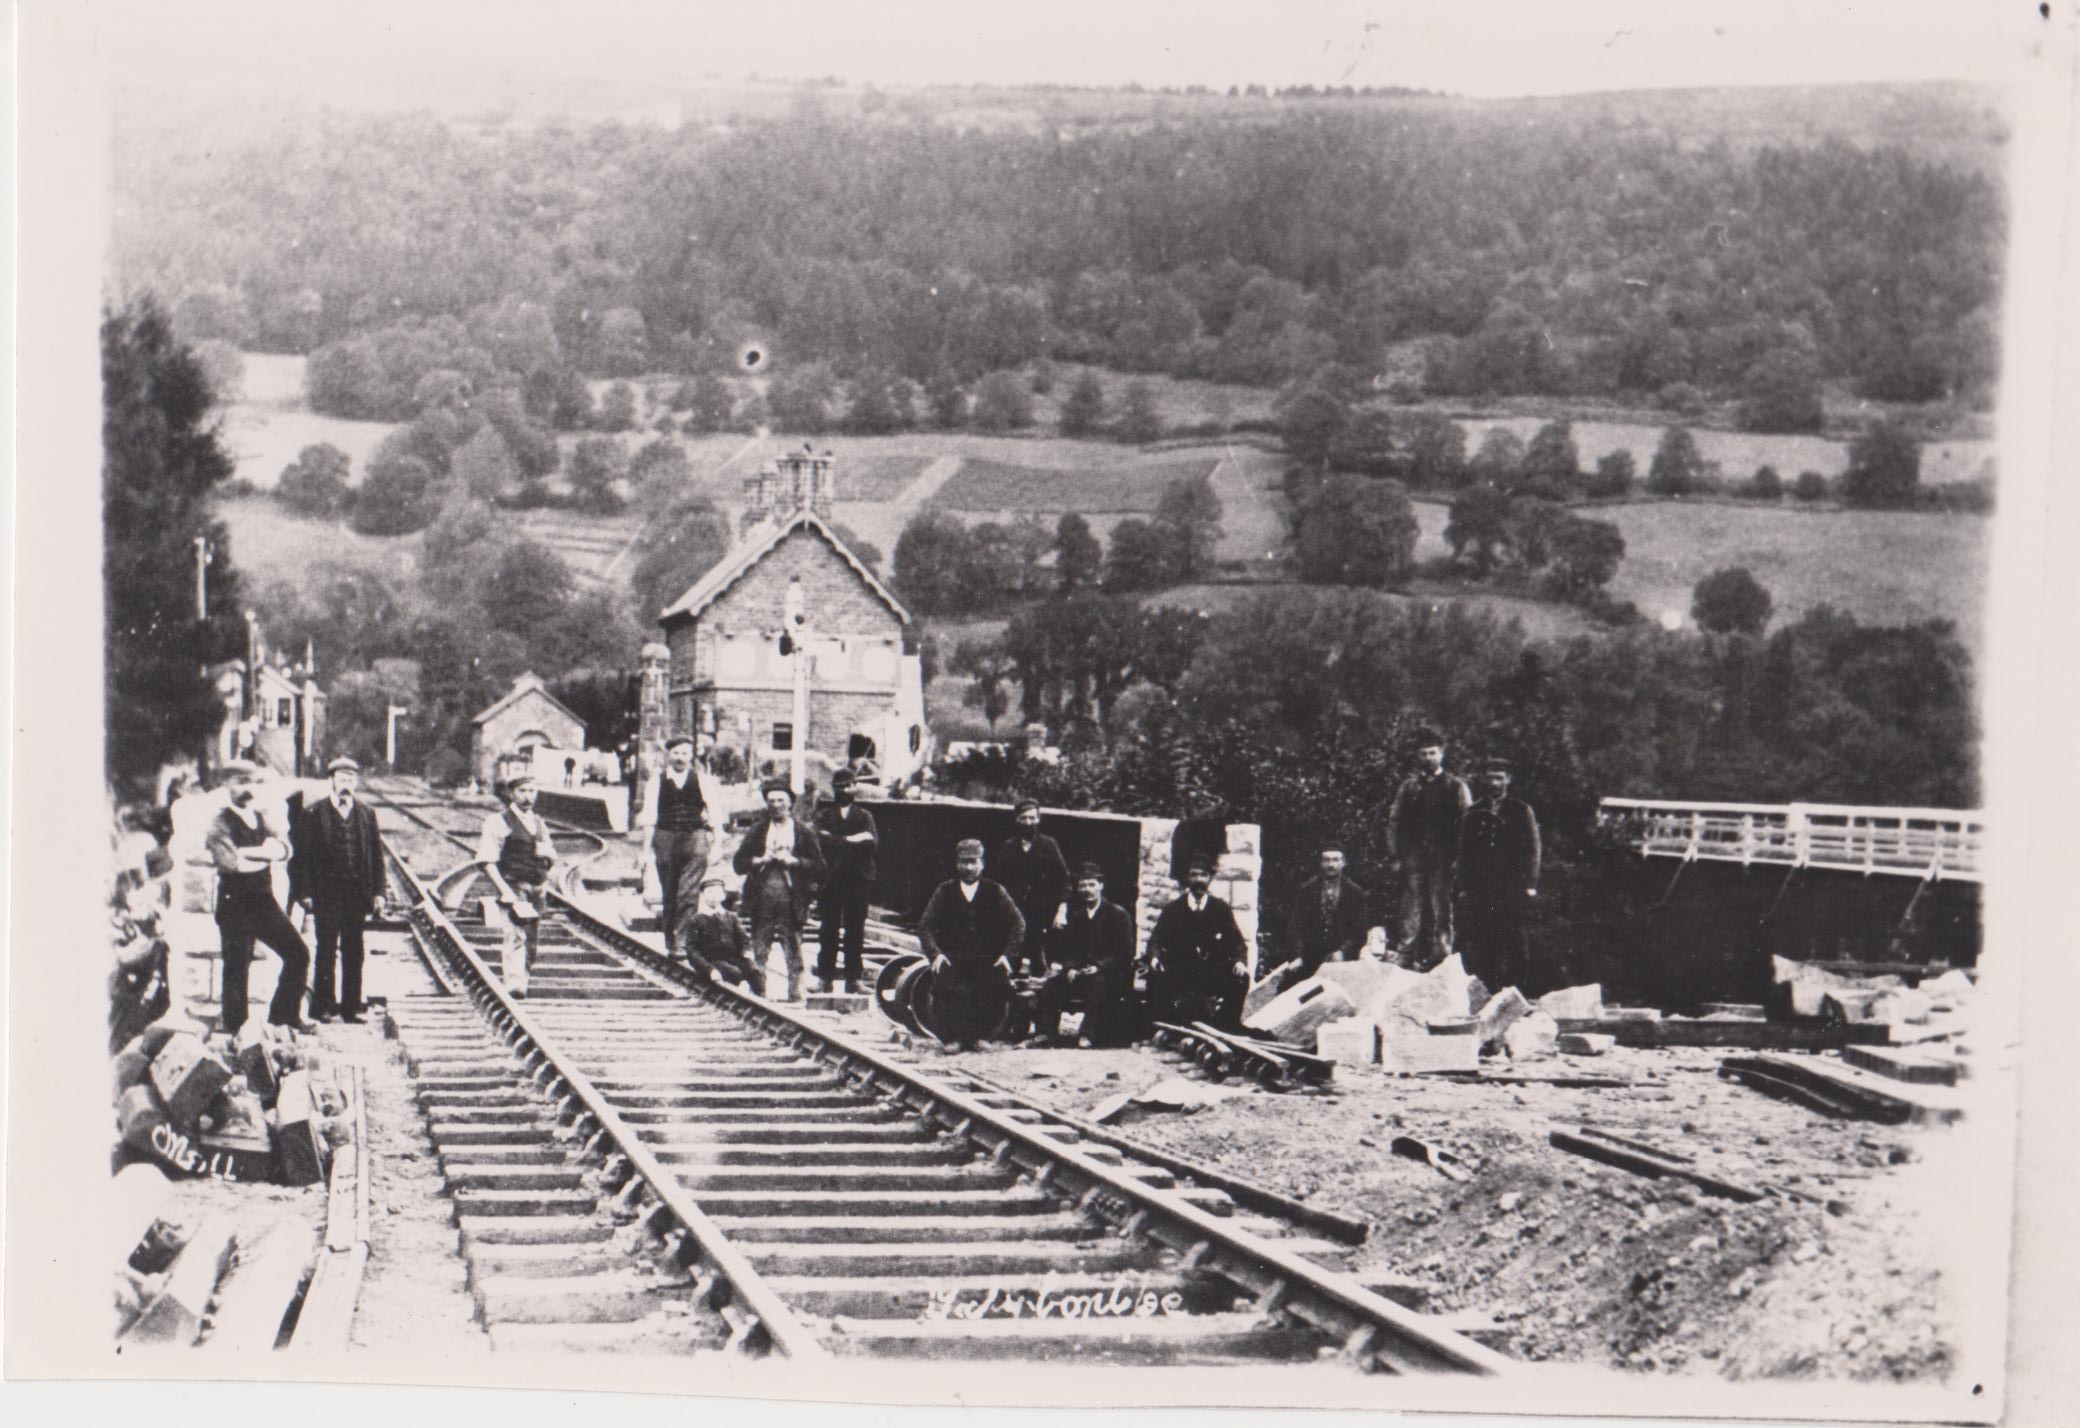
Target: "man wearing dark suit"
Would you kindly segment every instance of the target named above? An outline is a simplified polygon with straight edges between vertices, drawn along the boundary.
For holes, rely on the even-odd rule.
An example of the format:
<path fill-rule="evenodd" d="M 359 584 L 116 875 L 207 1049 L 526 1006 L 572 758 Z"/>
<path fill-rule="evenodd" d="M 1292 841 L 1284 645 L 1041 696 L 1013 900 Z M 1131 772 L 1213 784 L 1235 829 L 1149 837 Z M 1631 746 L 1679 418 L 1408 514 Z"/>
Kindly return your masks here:
<path fill-rule="evenodd" d="M 1400 784 L 1389 817 L 1390 853 L 1400 866 L 1402 879 L 1397 949 L 1407 965 L 1427 971 L 1453 950 L 1451 891 L 1459 822 L 1472 800 L 1466 782 L 1444 770 L 1444 737 L 1427 728 L 1417 733 L 1417 769 Z"/>
<path fill-rule="evenodd" d="M 837 976 L 840 945 L 843 949 L 845 991 L 857 994 L 861 977 L 865 915 L 877 872 L 878 830 L 872 814 L 854 803 L 855 775 L 848 769 L 839 769 L 832 776 L 833 802 L 819 812 L 815 825 L 829 865 L 821 898 L 821 935 L 817 972 L 823 992 L 829 992 Z"/>
<path fill-rule="evenodd" d="M 1074 1008 L 1083 1011 L 1082 1035 L 1094 1047 L 1123 1045 L 1133 1034 L 1131 1005 L 1134 927 L 1124 908 L 1104 897 L 1103 873 L 1095 863 L 1085 862 L 1076 869 L 1074 893 L 1061 926 L 1048 933 L 1048 972 L 1035 998 L 1035 1034 L 1059 1042 L 1061 1012 Z"/>
<path fill-rule="evenodd" d="M 952 1050 L 968 1049 L 993 1031 L 1004 1014 L 1009 995 L 1009 978 L 1025 938 L 1025 922 L 1014 900 L 999 883 L 982 877 L 984 853 L 980 840 L 963 840 L 956 846 L 956 877 L 941 884 L 930 897 L 918 926 L 918 939 L 932 970 L 932 983 L 924 1012 L 928 1029 Z"/>
<path fill-rule="evenodd" d="M 1324 961 L 1354 960 L 1365 943 L 1368 927 L 1368 900 L 1366 890 L 1344 874 L 1345 853 L 1340 843 L 1328 842 L 1320 849 L 1318 875 L 1300 886 L 1293 901 L 1287 927 L 1288 955 L 1295 964 L 1284 976 L 1280 985 L 1287 988 L 1314 975 Z"/>
<path fill-rule="evenodd" d="M 752 925 L 752 957 L 761 967 L 771 945 L 780 944 L 788 982 L 788 1002 L 800 1001 L 802 993 L 801 933 L 813 893 L 824 875 L 825 863 L 816 830 L 794 818 L 792 791 L 784 780 L 772 779 L 762 786 L 768 818 L 748 831 L 733 858 L 733 868 L 745 877 L 741 904 Z"/>
<path fill-rule="evenodd" d="M 1247 989 L 1247 946 L 1229 904 L 1210 893 L 1214 861 L 1203 855 L 1193 855 L 1186 868 L 1186 891 L 1159 913 L 1138 970 L 1145 975 L 1150 1009 L 1156 1019 L 1180 1024 L 1203 1020 L 1217 1026 L 1239 1029 L 1242 1005 Z"/>
<path fill-rule="evenodd" d="M 1522 986 L 1530 977 L 1526 929 L 1529 906 L 1536 896 L 1542 858 L 1541 839 L 1535 815 L 1528 803 L 1509 794 L 1510 770 L 1506 760 L 1491 759 L 1484 764 L 1481 779 L 1482 796 L 1460 822 L 1457 856 L 1457 875 L 1460 897 L 1459 937 L 1466 968 L 1496 992 L 1507 986 Z"/>
<path fill-rule="evenodd" d="M 310 999 L 313 1020 L 330 1021 L 335 1014 L 348 1023 L 359 1023 L 366 1010 L 362 992 L 365 923 L 385 885 L 379 830 L 373 812 L 357 798 L 359 767 L 353 758 L 342 756 L 329 763 L 330 796 L 304 809 L 292 826 L 293 851 L 289 866 L 290 900 L 302 904 L 314 919 L 316 948 Z M 338 1000 L 334 994 L 336 961 L 338 965 Z"/>
<path fill-rule="evenodd" d="M 1041 832 L 1038 802 L 1024 797 L 1014 804 L 1015 834 L 999 845 L 990 865 L 996 881 L 1009 893 L 1024 919 L 1025 934 L 1020 956 L 1013 958 L 1014 974 L 1022 960 L 1030 974 L 1037 976 L 1046 972 L 1044 933 L 1058 925 L 1070 882 L 1067 864 L 1057 841 Z"/>

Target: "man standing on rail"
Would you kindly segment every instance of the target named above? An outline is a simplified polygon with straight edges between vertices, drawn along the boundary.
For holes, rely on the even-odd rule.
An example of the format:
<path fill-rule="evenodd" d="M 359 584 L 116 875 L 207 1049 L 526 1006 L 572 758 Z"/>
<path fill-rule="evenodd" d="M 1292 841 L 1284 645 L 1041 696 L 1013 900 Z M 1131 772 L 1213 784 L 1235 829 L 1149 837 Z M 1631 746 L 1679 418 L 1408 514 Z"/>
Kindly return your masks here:
<path fill-rule="evenodd" d="M 1021 797 L 1014 805 L 1015 832 L 999 846 L 991 865 L 995 878 L 1018 906 L 1025 928 L 1022 951 L 1012 959 L 1014 975 L 1022 960 L 1029 974 L 1039 976 L 1046 972 L 1045 933 L 1059 925 L 1070 881 L 1068 867 L 1057 841 L 1039 831 L 1041 816 L 1037 801 Z"/>
<path fill-rule="evenodd" d="M 923 1018 L 928 1029 L 952 1051 L 968 1050 L 996 1029 L 1009 1005 L 1009 980 L 1025 939 L 1025 921 L 1013 899 L 1001 884 L 983 877 L 984 849 L 979 839 L 958 842 L 955 852 L 956 877 L 940 884 L 929 900 L 918 926 L 918 939 L 933 972 Z"/>
<path fill-rule="evenodd" d="M 1134 925 L 1123 907 L 1105 898 L 1103 872 L 1094 862 L 1084 862 L 1076 869 L 1074 895 L 1061 927 L 1049 933 L 1048 972 L 1035 998 L 1035 1035 L 1060 1043 L 1060 1014 L 1074 1007 L 1084 1013 L 1080 1035 L 1095 1048 L 1124 1045 L 1135 1036 L 1133 996 Z"/>
<path fill-rule="evenodd" d="M 1530 978 L 1526 926 L 1530 905 L 1536 895 L 1543 854 L 1537 819 L 1529 804 L 1509 793 L 1510 766 L 1505 759 L 1491 758 L 1482 765 L 1482 795 L 1460 823 L 1457 858 L 1460 893 L 1460 939 L 1466 968 L 1494 991 L 1525 984 Z"/>
<path fill-rule="evenodd" d="M 695 764 L 693 738 L 679 734 L 666 741 L 666 764 L 646 784 L 637 823 L 646 834 L 639 873 L 646 868 L 655 870 L 661 894 L 660 921 L 669 955 L 677 953 L 678 928 L 695 900 L 712 851 L 718 804 L 706 773 Z"/>
<path fill-rule="evenodd" d="M 329 1022 L 336 1013 L 346 1023 L 360 1023 L 366 1010 L 362 993 L 365 923 L 384 886 L 381 840 L 374 812 L 357 799 L 359 765 L 350 757 L 340 756 L 328 764 L 329 796 L 304 810 L 291 827 L 294 849 L 289 865 L 290 901 L 302 904 L 314 919 L 316 948 L 309 1012 L 315 1021 Z M 335 962 L 338 970 L 338 997 L 335 1001 Z"/>
<path fill-rule="evenodd" d="M 777 942 L 781 947 L 788 985 L 787 1001 L 801 1001 L 803 967 L 800 938 L 810 900 L 826 868 L 816 831 L 793 816 L 793 794 L 786 780 L 768 779 L 762 786 L 768 817 L 748 832 L 734 855 L 733 866 L 745 878 L 741 906 L 751 922 L 753 962 L 762 967 L 771 947 Z"/>
<path fill-rule="evenodd" d="M 1407 966 L 1426 971 L 1452 952 L 1451 882 L 1460 820 L 1472 801 L 1466 782 L 1443 770 L 1445 745 L 1441 735 L 1427 728 L 1417 733 L 1417 770 L 1400 784 L 1389 817 L 1390 853 L 1402 869 L 1397 951 Z"/>
<path fill-rule="evenodd" d="M 1214 861 L 1205 854 L 1193 854 L 1187 862 L 1185 892 L 1162 909 L 1149 936 L 1145 954 L 1137 969 L 1145 978 L 1150 1009 L 1156 1019 L 1181 1024 L 1200 1021 L 1238 1030 L 1248 983 L 1248 948 L 1230 905 L 1210 892 Z"/>
<path fill-rule="evenodd" d="M 259 768 L 249 761 L 233 759 L 222 767 L 228 801 L 212 822 L 204 843 L 219 875 L 215 914 L 221 937 L 222 957 L 221 1029 L 235 1037 L 247 1017 L 249 972 L 256 939 L 280 956 L 283 966 L 269 1005 L 268 1022 L 300 1031 L 309 1029 L 298 1017 L 310 961 L 309 950 L 275 898 L 271 873 L 291 856 L 288 842 L 256 805 Z"/>
<path fill-rule="evenodd" d="M 833 803 L 819 811 L 815 825 L 829 864 L 822 892 L 820 949 L 817 970 L 822 992 L 829 992 L 838 976 L 838 960 L 842 941 L 845 991 L 856 994 L 860 990 L 865 916 L 877 871 L 878 829 L 872 814 L 855 804 L 855 774 L 844 767 L 832 774 Z"/>
<path fill-rule="evenodd" d="M 534 810 L 538 786 L 532 774 L 520 773 L 507 780 L 501 792 L 507 807 L 486 817 L 481 830 L 476 859 L 497 890 L 505 924 L 501 953 L 501 977 L 513 998 L 524 999 L 528 996 L 531 964 L 538 948 L 539 925 L 548 878 L 557 860 L 553 840 L 545 821 Z"/>

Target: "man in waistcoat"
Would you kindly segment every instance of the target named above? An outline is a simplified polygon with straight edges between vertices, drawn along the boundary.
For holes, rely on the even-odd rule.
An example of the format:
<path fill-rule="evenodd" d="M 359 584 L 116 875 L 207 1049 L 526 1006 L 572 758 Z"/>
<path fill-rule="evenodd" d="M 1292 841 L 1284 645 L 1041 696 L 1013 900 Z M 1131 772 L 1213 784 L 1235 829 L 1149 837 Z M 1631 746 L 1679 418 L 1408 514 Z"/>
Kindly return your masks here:
<path fill-rule="evenodd" d="M 1534 997 L 1538 990 L 1524 985 L 1531 980 L 1526 932 L 1529 909 L 1536 896 L 1543 856 L 1536 815 L 1526 802 L 1509 793 L 1510 766 L 1498 758 L 1485 761 L 1481 778 L 1482 795 L 1460 822 L 1457 861 L 1460 902 L 1459 933 L 1466 969 L 1496 991 L 1516 985 Z"/>
<path fill-rule="evenodd" d="M 878 829 L 872 814 L 855 803 L 856 777 L 850 769 L 838 769 L 832 776 L 833 803 L 819 811 L 815 825 L 828 863 L 821 899 L 821 937 L 817 971 L 822 991 L 829 992 L 837 977 L 841 945 L 843 950 L 845 991 L 857 994 L 861 977 L 865 917 L 877 871 Z"/>
<path fill-rule="evenodd" d="M 249 972 L 256 940 L 279 955 L 283 964 L 268 1011 L 268 1022 L 302 1032 L 309 1029 L 298 1017 L 310 961 L 309 950 L 276 899 L 272 884 L 273 869 L 289 860 L 290 849 L 280 830 L 271 826 L 256 804 L 259 769 L 247 760 L 229 760 L 222 769 L 229 801 L 212 822 L 204 843 L 219 875 L 215 915 L 222 939 L 221 1029 L 235 1036 L 247 1017 Z"/>
<path fill-rule="evenodd" d="M 1134 1036 L 1132 994 L 1135 932 L 1125 908 L 1105 898 L 1102 869 L 1088 861 L 1076 869 L 1074 891 L 1062 925 L 1048 935 L 1048 972 L 1035 998 L 1035 1035 L 1059 1043 L 1061 1013 L 1072 1008 L 1083 1012 L 1081 1035 L 1094 1047 L 1121 1046 Z"/>
<path fill-rule="evenodd" d="M 803 973 L 801 934 L 811 899 L 824 874 L 825 864 L 816 831 L 793 816 L 793 793 L 785 780 L 770 779 L 762 787 L 768 817 L 745 835 L 733 858 L 733 868 L 745 877 L 741 905 L 752 926 L 752 960 L 761 966 L 775 942 L 781 947 L 788 985 L 787 1001 L 801 1001 Z"/>
<path fill-rule="evenodd" d="M 554 842 L 544 820 L 534 810 L 538 788 L 534 775 L 521 773 L 508 780 L 502 792 L 506 807 L 488 816 L 482 825 L 476 860 L 500 887 L 505 927 L 501 952 L 501 976 L 511 996 L 524 1000 L 528 995 L 531 964 L 538 949 L 539 919 L 544 906 L 545 889 L 556 860 Z"/>
<path fill-rule="evenodd" d="M 1056 840 L 1039 832 L 1041 817 L 1038 802 L 1024 797 L 1014 803 L 1014 832 L 998 848 L 990 864 L 994 879 L 1012 898 L 1020 910 L 1025 930 L 1020 956 L 1013 958 L 1014 975 L 1022 960 L 1030 975 L 1039 976 L 1046 971 L 1045 933 L 1059 924 L 1070 882 L 1066 860 Z"/>
<path fill-rule="evenodd" d="M 967 1050 L 994 1031 L 1008 1005 L 1011 975 L 1025 939 L 1025 922 L 1015 902 L 1001 884 L 983 877 L 984 849 L 979 839 L 958 842 L 955 852 L 956 877 L 940 884 L 930 898 L 918 925 L 918 939 L 934 974 L 923 1016 L 927 1029 L 954 1051 Z"/>
<path fill-rule="evenodd" d="M 1204 854 L 1194 854 L 1186 867 L 1185 891 L 1158 914 L 1138 970 L 1145 976 L 1150 1010 L 1156 1019 L 1181 1024 L 1199 1021 L 1239 1030 L 1243 1000 L 1248 987 L 1247 946 L 1230 905 L 1210 892 L 1214 861 Z"/>
<path fill-rule="evenodd" d="M 366 1010 L 362 992 L 365 923 L 385 883 L 379 830 L 373 811 L 357 798 L 359 766 L 354 759 L 342 756 L 328 764 L 329 796 L 306 807 L 291 828 L 294 850 L 289 865 L 290 899 L 310 912 L 315 926 L 316 951 L 309 1010 L 314 1021 L 329 1022 L 336 1013 L 347 1023 L 360 1023 Z M 335 963 L 338 971 L 338 996 L 335 1000 Z"/>
<path fill-rule="evenodd" d="M 1320 849 L 1317 876 L 1301 884 L 1292 903 L 1287 928 L 1288 955 L 1294 964 L 1285 974 L 1280 984 L 1285 989 L 1313 976 L 1324 962 L 1355 960 L 1368 935 L 1368 898 L 1366 889 L 1345 875 L 1346 854 L 1340 842 L 1325 842 Z"/>
<path fill-rule="evenodd" d="M 678 931 L 705 875 L 717 825 L 717 801 L 706 773 L 694 763 L 695 740 L 680 734 L 666 740 L 666 764 L 646 785 L 637 824 L 646 834 L 639 876 L 644 868 L 655 868 L 661 896 L 660 920 L 668 954 L 678 953 Z"/>
<path fill-rule="evenodd" d="M 1389 817 L 1390 854 L 1399 864 L 1402 879 L 1397 952 L 1406 965 L 1426 971 L 1453 951 L 1451 887 L 1460 819 L 1472 801 L 1466 782 L 1444 770 L 1444 740 L 1437 732 L 1426 729 L 1417 734 L 1417 769 L 1399 786 Z"/>

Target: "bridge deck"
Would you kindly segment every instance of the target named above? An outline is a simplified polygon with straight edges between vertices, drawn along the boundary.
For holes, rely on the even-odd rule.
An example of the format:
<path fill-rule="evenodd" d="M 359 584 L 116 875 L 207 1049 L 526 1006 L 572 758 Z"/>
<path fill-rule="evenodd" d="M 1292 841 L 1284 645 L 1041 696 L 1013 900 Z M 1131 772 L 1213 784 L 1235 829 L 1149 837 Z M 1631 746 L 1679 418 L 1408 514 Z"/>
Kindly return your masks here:
<path fill-rule="evenodd" d="M 1980 881 L 1984 816 L 1974 811 L 1797 803 L 1782 805 L 1688 802 L 1605 798 L 1599 808 L 1599 826 L 1617 833 L 1644 856 L 1823 869 L 1943 880 Z"/>

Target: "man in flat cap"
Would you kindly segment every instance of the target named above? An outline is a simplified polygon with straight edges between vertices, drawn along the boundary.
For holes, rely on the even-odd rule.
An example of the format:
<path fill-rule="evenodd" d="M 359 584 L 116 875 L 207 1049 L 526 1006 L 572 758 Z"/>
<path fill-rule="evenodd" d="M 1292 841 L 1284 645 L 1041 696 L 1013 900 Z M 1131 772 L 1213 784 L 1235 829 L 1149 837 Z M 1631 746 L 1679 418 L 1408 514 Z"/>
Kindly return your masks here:
<path fill-rule="evenodd" d="M 1451 885 L 1460 819 L 1472 802 L 1467 783 L 1444 769 L 1445 744 L 1442 735 L 1428 728 L 1416 733 L 1417 768 L 1400 784 L 1389 816 L 1389 847 L 1402 872 L 1397 949 L 1406 964 L 1422 971 L 1433 966 L 1452 951 Z"/>
<path fill-rule="evenodd" d="M 956 876 L 935 889 L 918 924 L 918 938 L 934 975 L 923 1018 L 929 1030 L 952 1050 L 966 1050 L 993 1032 L 1008 1006 L 1010 977 L 1024 941 L 1025 921 L 1009 893 L 997 882 L 983 877 L 984 851 L 981 841 L 967 838 L 955 848 Z"/>
<path fill-rule="evenodd" d="M 1131 1001 L 1135 935 L 1132 921 L 1122 906 L 1104 897 L 1104 876 L 1097 864 L 1084 861 L 1075 871 L 1074 890 L 1061 927 L 1049 932 L 1048 972 L 1035 998 L 1035 1034 L 1059 1042 L 1061 1013 L 1076 1008 L 1083 1013 L 1081 1034 L 1093 1047 L 1118 1046 L 1131 1039 L 1134 1031 Z"/>
<path fill-rule="evenodd" d="M 1355 960 L 1366 941 L 1369 923 L 1367 890 L 1345 874 L 1346 852 L 1340 841 L 1327 840 L 1319 847 L 1317 875 L 1301 884 L 1292 902 L 1285 938 L 1290 966 L 1279 984 L 1284 989 L 1312 977 L 1325 961 Z"/>
<path fill-rule="evenodd" d="M 1065 858 L 1055 839 L 1039 832 L 1041 817 L 1037 801 L 1022 797 L 1014 803 L 1014 833 L 999 846 L 990 864 L 993 875 L 1018 905 L 1025 927 L 1023 946 L 1013 961 L 1014 974 L 1022 961 L 1031 975 L 1038 976 L 1046 972 L 1045 932 L 1059 926 L 1070 880 Z"/>
<path fill-rule="evenodd" d="M 1151 932 L 1139 971 L 1145 976 L 1150 1010 L 1156 1019 L 1176 1023 L 1201 1021 L 1238 1030 L 1248 983 L 1248 948 L 1230 905 L 1210 892 L 1215 859 L 1204 853 L 1191 855 L 1186 868 L 1185 891 L 1162 909 Z"/>
<path fill-rule="evenodd" d="M 538 949 L 539 925 L 546 887 L 557 858 L 552 836 L 544 820 L 534 811 L 538 789 L 534 775 L 522 772 L 506 780 L 500 793 L 506 807 L 487 816 L 481 828 L 476 860 L 499 891 L 504 924 L 500 974 L 511 996 L 522 1000 L 528 997 L 531 965 Z"/>
<path fill-rule="evenodd" d="M 665 766 L 652 776 L 645 788 L 636 827 L 645 836 L 639 875 L 644 867 L 655 869 L 661 896 L 660 918 L 668 954 L 677 950 L 676 936 L 707 869 L 719 816 L 716 795 L 706 773 L 695 764 L 695 740 L 682 733 L 666 740 Z"/>
<path fill-rule="evenodd" d="M 741 904 L 752 925 L 752 960 L 761 966 L 775 942 L 781 948 L 788 984 L 787 1001 L 801 1001 L 803 970 L 801 932 L 812 897 L 825 872 L 825 861 L 816 830 L 794 818 L 792 792 L 786 780 L 769 779 L 761 786 L 768 816 L 746 833 L 733 858 L 733 868 L 745 877 Z"/>
<path fill-rule="evenodd" d="M 763 997 L 766 985 L 763 969 L 750 958 L 750 941 L 739 918 L 724 907 L 724 882 L 717 876 L 702 880 L 695 901 L 688 906 L 676 941 L 682 955 L 700 977 L 748 986 L 753 992 Z"/>
<path fill-rule="evenodd" d="M 839 953 L 843 950 L 845 991 L 857 994 L 861 977 L 865 917 L 877 871 L 878 831 L 874 817 L 855 802 L 856 778 L 850 769 L 841 768 L 832 775 L 832 802 L 817 814 L 816 827 L 828 863 L 821 899 L 821 934 L 817 971 L 822 991 L 829 992 L 838 976 Z"/>
<path fill-rule="evenodd" d="M 283 965 L 268 1010 L 268 1022 L 300 1031 L 309 1029 L 298 1017 L 310 961 L 310 951 L 275 898 L 272 871 L 291 857 L 287 840 L 257 805 L 259 769 L 249 761 L 234 759 L 223 765 L 221 772 L 228 801 L 212 822 L 204 843 L 219 875 L 215 914 L 222 941 L 221 1029 L 235 1036 L 247 1018 L 250 965 L 256 940 L 280 956 Z"/>
<path fill-rule="evenodd" d="M 1541 839 L 1536 817 L 1528 803 L 1510 793 L 1511 768 L 1506 759 L 1492 758 L 1483 762 L 1480 780 L 1481 795 L 1461 821 L 1457 849 L 1457 879 L 1459 887 L 1459 941 L 1466 968 L 1495 992 L 1512 985 L 1537 996 L 1525 983 L 1530 980 L 1526 926 L 1531 901 L 1536 897 L 1542 858 Z"/>
<path fill-rule="evenodd" d="M 316 948 L 309 1010 L 314 1021 L 327 1022 L 336 1014 L 347 1023 L 359 1023 L 365 1012 L 362 990 L 365 922 L 382 893 L 385 879 L 379 829 L 373 811 L 357 798 L 359 766 L 351 757 L 341 756 L 328 763 L 329 794 L 321 800 L 307 804 L 292 825 L 293 852 L 289 865 L 290 901 L 304 906 L 314 920 Z M 335 963 L 338 971 L 338 995 L 335 999 Z"/>

